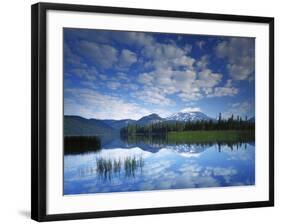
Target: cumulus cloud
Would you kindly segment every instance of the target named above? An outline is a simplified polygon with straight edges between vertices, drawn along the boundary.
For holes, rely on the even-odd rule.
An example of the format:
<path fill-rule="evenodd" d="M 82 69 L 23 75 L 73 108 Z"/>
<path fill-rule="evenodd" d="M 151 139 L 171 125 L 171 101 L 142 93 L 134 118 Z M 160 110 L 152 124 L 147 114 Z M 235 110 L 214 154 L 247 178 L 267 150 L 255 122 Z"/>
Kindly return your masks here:
<path fill-rule="evenodd" d="M 207 55 L 203 55 L 200 59 L 196 61 L 196 67 L 200 70 L 206 69 L 208 64 L 209 64 L 209 56 Z"/>
<path fill-rule="evenodd" d="M 123 49 L 121 52 L 119 59 L 119 61 L 118 66 L 122 68 L 128 68 L 133 64 L 136 62 L 137 62 L 137 55 L 133 52 L 127 49 Z"/>
<path fill-rule="evenodd" d="M 152 87 L 147 87 L 140 91 L 138 91 L 132 94 L 133 97 L 136 97 L 146 103 L 160 105 L 164 106 L 171 105 L 172 101 L 167 97 L 166 98 L 166 94 L 160 89 L 156 87 L 150 86 Z"/>
<path fill-rule="evenodd" d="M 153 71 L 148 73 L 143 73 L 139 75 L 138 80 L 141 83 L 148 86 L 154 86 L 162 89 L 163 92 L 170 93 L 174 93 L 184 89 L 188 88 L 196 78 L 196 74 L 194 71 L 190 70 L 185 70 L 183 71 L 168 69 L 159 68 L 159 69 Z"/>
<path fill-rule="evenodd" d="M 150 61 L 150 66 L 152 66 L 152 68 L 159 69 L 169 68 L 178 69 L 179 67 L 188 68 L 192 68 L 193 65 L 195 61 L 196 60 L 191 57 L 186 55 L 189 53 L 189 49 L 179 47 L 174 44 L 165 44 L 154 42 L 154 44 L 145 46 L 142 52 Z"/>
<path fill-rule="evenodd" d="M 119 82 L 114 81 L 110 81 L 108 82 L 107 83 L 107 87 L 112 90 L 115 90 L 121 86 L 121 83 Z"/>
<path fill-rule="evenodd" d="M 122 83 L 122 88 L 126 90 L 128 90 L 131 91 L 129 90 L 135 91 L 139 89 L 139 86 L 135 84 L 131 83 L 124 83 L 123 85 Z"/>
<path fill-rule="evenodd" d="M 118 72 L 117 74 L 117 78 L 120 80 L 126 81 L 130 81 L 130 80 L 127 74 L 122 72 Z"/>
<path fill-rule="evenodd" d="M 110 68 L 117 62 L 118 58 L 118 51 L 113 47 L 109 45 L 103 44 L 98 44 L 94 42 L 91 42 L 82 40 L 78 45 L 77 50 L 82 57 L 86 57 L 92 61 L 95 65 L 102 69 L 105 69 Z"/>
<path fill-rule="evenodd" d="M 147 86 L 151 86 L 159 88 L 163 95 L 175 94 L 183 100 L 186 101 L 197 100 L 213 92 L 212 88 L 220 83 L 222 78 L 222 74 L 212 72 L 210 69 L 204 69 L 198 73 L 194 70 L 189 69 L 183 70 L 173 70 L 170 68 L 162 69 L 160 68 L 148 73 L 141 73 L 138 77 L 138 81 L 143 84 Z M 217 94 L 216 96 L 221 96 L 221 94 Z M 229 93 L 225 93 L 226 96 Z"/>
<path fill-rule="evenodd" d="M 70 88 L 65 90 L 66 99 L 65 102 L 65 114 L 74 115 L 82 115 L 87 118 L 108 119 L 108 118 L 115 119 L 125 119 L 129 118 L 134 119 L 138 119 L 145 115 L 149 114 L 150 111 L 142 107 L 136 103 L 130 103 L 116 96 L 113 96 L 102 94 L 92 89 Z"/>
<path fill-rule="evenodd" d="M 82 62 L 81 58 L 77 55 L 74 53 L 73 52 L 67 43 L 64 43 L 64 64 L 67 64 L 71 66 L 77 66 L 82 67 L 86 66 L 86 64 Z"/>
<path fill-rule="evenodd" d="M 70 70 L 71 73 L 76 76 L 82 79 L 89 81 L 93 81 L 97 79 L 98 73 L 95 67 L 90 67 L 87 66 L 83 67 L 77 67 Z"/>
<path fill-rule="evenodd" d="M 138 80 L 141 83 L 145 85 L 143 92 L 138 93 L 140 96 L 147 95 L 145 92 L 150 90 L 155 91 L 164 97 L 166 97 L 166 101 L 160 100 L 167 103 L 169 102 L 168 96 L 177 92 L 180 97 L 187 93 L 190 96 L 198 90 L 199 91 L 195 83 L 196 75 L 195 71 L 190 70 L 186 70 L 182 71 L 169 69 L 159 69 L 153 71 L 149 73 L 143 73 L 139 75 Z M 154 96 L 152 91 L 150 102 L 158 102 L 161 98 L 157 97 L 156 101 L 153 100 Z"/>
<path fill-rule="evenodd" d="M 150 60 L 146 64 L 146 66 L 151 67 L 153 71 L 139 74 L 138 81 L 142 84 L 148 86 L 153 86 L 159 88 L 163 92 L 162 96 L 168 96 L 171 94 L 176 94 L 185 102 L 197 100 L 209 95 L 213 97 L 228 96 L 228 95 L 232 96 L 238 93 L 238 89 L 228 85 L 224 86 L 219 86 L 222 80 L 223 75 L 215 72 L 208 68 L 209 60 L 209 55 L 203 55 L 198 61 L 188 55 L 191 50 L 178 47 L 175 43 L 164 44 L 162 43 L 158 43 L 154 41 L 154 45 L 144 46 L 142 53 Z M 205 43 L 201 42 L 199 46 L 203 46 Z"/>
<path fill-rule="evenodd" d="M 220 83 L 220 82 L 222 78 L 222 74 L 212 72 L 210 69 L 206 69 L 200 72 L 199 71 L 197 85 L 200 87 L 213 87 Z"/>
<path fill-rule="evenodd" d="M 184 37 L 180 35 L 176 38 L 157 38 L 157 35 L 151 33 L 133 32 L 90 31 L 76 32 L 77 37 L 67 37 L 64 50 L 66 64 L 65 71 L 66 76 L 75 76 L 75 79 L 68 78 L 71 82 L 70 86 L 74 86 L 78 79 L 78 85 L 104 92 L 108 91 L 108 95 L 119 97 L 118 103 L 122 99 L 123 103 L 127 103 L 132 106 L 131 102 L 136 102 L 136 104 L 144 105 L 151 110 L 145 112 L 151 113 L 153 108 L 170 107 L 176 103 L 178 103 L 182 106 L 204 98 L 215 97 L 236 96 L 239 92 L 238 86 L 236 80 L 251 80 L 253 76 L 254 70 L 253 60 L 254 56 L 254 44 L 253 39 L 247 38 L 224 38 L 215 46 L 215 54 L 201 55 L 201 51 L 197 48 L 203 49 L 210 42 L 204 41 L 198 41 L 192 45 L 183 39 Z M 224 71 L 210 65 L 211 59 L 217 55 L 224 64 L 227 62 L 226 67 L 230 75 L 226 81 Z M 83 106 L 83 110 L 87 116 L 91 114 L 95 115 L 92 110 Z M 192 48 L 200 53 L 191 55 Z M 128 93 L 128 97 L 124 95 Z"/>
<path fill-rule="evenodd" d="M 238 94 L 239 91 L 238 88 L 234 87 L 232 84 L 232 80 L 229 79 L 224 86 L 220 87 L 215 87 L 213 91 L 211 91 L 213 92 L 207 95 L 209 97 L 218 97 L 229 96 L 233 96 L 237 94 Z"/>
<path fill-rule="evenodd" d="M 138 46 L 145 46 L 150 45 L 154 43 L 154 39 L 150 34 L 141 32 L 121 32 L 116 35 L 113 35 L 112 38 L 116 41 L 123 43 L 129 46 L 133 45 Z"/>
<path fill-rule="evenodd" d="M 187 102 L 195 100 L 199 100 L 199 99 L 203 98 L 203 94 L 201 93 L 197 90 L 196 91 L 184 92 L 179 93 L 178 95 L 182 100 Z"/>
<path fill-rule="evenodd" d="M 235 80 L 254 80 L 255 64 L 255 40 L 252 38 L 229 38 L 231 39 L 219 42 L 215 48 L 216 53 L 218 57 L 222 58 L 226 58 L 228 61 L 227 68 L 229 72 L 231 77 Z"/>

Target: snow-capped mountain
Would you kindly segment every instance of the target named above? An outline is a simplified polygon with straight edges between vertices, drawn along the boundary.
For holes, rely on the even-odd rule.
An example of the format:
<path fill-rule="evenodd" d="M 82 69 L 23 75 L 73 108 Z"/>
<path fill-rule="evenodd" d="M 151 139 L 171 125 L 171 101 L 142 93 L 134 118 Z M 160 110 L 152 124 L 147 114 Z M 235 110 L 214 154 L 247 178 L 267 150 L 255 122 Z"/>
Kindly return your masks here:
<path fill-rule="evenodd" d="M 207 116 L 207 115 L 199 111 L 195 111 L 191 112 L 180 111 L 180 112 L 174 114 L 166 118 L 166 120 L 171 121 L 188 121 L 207 120 L 212 120 L 214 119 Z"/>
<path fill-rule="evenodd" d="M 92 119 L 88 119 L 77 116 L 72 116 L 64 115 L 64 125 L 65 135 L 103 135 L 106 133 L 110 133 L 114 134 L 122 128 L 130 124 L 145 125 L 160 122 L 167 122 L 182 121 L 182 122 L 202 120 L 215 120 L 209 117 L 205 114 L 199 111 L 191 111 L 183 110 L 170 116 L 165 118 L 161 118 L 158 114 L 151 114 L 143 117 L 138 120 L 127 119 L 119 120 L 112 120 L 108 119 L 106 120 Z"/>

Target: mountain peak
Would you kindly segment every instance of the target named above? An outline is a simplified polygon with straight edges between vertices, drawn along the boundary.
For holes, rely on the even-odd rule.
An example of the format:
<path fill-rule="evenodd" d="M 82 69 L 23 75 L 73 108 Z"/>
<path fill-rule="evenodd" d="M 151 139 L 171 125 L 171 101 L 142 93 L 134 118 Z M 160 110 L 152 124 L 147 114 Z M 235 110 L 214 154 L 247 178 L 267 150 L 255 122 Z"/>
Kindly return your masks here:
<path fill-rule="evenodd" d="M 144 119 L 144 117 L 148 117 L 153 118 L 151 117 L 156 118 L 161 118 L 158 114 L 154 113 L 151 114 L 143 117 Z"/>
<path fill-rule="evenodd" d="M 182 110 L 182 111 L 181 111 L 170 116 L 166 118 L 166 120 L 171 121 L 188 121 L 207 120 L 211 120 L 213 119 L 209 117 L 205 114 L 199 111 Z M 186 111 L 190 111 L 188 112 L 186 112 Z"/>
<path fill-rule="evenodd" d="M 158 122 L 163 120 L 163 118 L 161 118 L 158 114 L 154 113 L 149 115 L 148 115 L 141 118 L 136 122 L 139 124 L 145 124 Z"/>

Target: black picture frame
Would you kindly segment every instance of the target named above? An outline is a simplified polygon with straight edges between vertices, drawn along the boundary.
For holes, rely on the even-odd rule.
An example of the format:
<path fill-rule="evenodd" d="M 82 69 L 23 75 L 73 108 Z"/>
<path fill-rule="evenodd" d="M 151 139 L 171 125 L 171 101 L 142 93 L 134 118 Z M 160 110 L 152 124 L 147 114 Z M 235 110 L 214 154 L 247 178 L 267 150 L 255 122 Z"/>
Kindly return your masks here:
<path fill-rule="evenodd" d="M 185 212 L 214 210 L 231 209 L 261 207 L 274 206 L 274 18 L 268 17 L 262 17 L 218 14 L 186 12 L 180 11 L 170 11 L 145 9 L 108 7 L 83 5 L 44 3 L 37 3 L 32 6 L 31 22 L 32 28 L 31 34 L 32 38 L 31 58 L 32 60 L 31 70 L 32 76 L 32 112 L 31 116 L 32 126 L 32 133 L 31 174 L 32 178 L 31 183 L 31 218 L 37 221 L 47 221 L 94 218 L 141 215 Z M 47 95 L 46 88 L 46 25 L 46 14 L 48 10 L 57 10 L 81 12 L 94 12 L 130 15 L 155 16 L 198 19 L 223 21 L 246 22 L 269 24 L 269 107 L 269 144 L 269 200 L 263 201 L 236 203 L 214 204 L 190 206 L 164 207 L 139 209 L 121 210 L 93 212 L 46 215 L 46 132 L 47 123 L 46 116 L 46 99 Z"/>

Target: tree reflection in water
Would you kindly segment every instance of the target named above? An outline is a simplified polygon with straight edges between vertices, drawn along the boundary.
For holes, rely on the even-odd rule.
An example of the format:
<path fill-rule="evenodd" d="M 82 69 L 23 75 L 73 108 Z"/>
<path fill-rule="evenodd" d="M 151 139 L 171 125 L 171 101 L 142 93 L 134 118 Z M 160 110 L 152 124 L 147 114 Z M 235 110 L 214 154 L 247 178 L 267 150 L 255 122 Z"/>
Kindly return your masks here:
<path fill-rule="evenodd" d="M 157 153 L 164 148 L 172 151 L 180 155 L 185 155 L 189 156 L 203 153 L 204 151 L 213 146 L 217 146 L 213 148 L 219 152 L 219 153 L 227 149 L 231 151 L 238 150 L 247 150 L 247 146 L 250 142 L 246 143 L 248 139 L 239 139 L 239 141 L 222 141 L 198 142 L 182 141 L 178 142 L 169 140 L 164 136 L 136 136 L 129 138 L 122 138 L 119 146 L 115 144 L 116 148 L 130 149 L 131 148 L 137 147 L 144 151 L 152 153 Z M 99 155 L 101 149 L 92 151 L 95 153 L 94 161 L 91 167 L 88 167 L 80 170 L 80 175 L 85 177 L 86 176 L 96 176 L 98 180 L 103 182 L 112 181 L 113 176 L 119 180 L 126 178 L 134 178 L 142 174 L 143 168 L 145 164 L 144 156 L 140 155 L 122 156 L 116 158 L 108 156 L 103 156 Z"/>
<path fill-rule="evenodd" d="M 194 152 L 199 153 L 204 151 L 208 148 L 216 145 L 219 153 L 223 147 L 227 147 L 232 151 L 236 149 L 242 148 L 243 144 L 246 151 L 247 147 L 247 143 L 255 142 L 253 139 L 245 137 L 246 138 L 241 138 L 237 140 L 213 141 L 206 141 L 198 142 L 200 141 L 193 142 L 188 140 L 176 141 L 169 139 L 164 136 L 155 135 L 153 136 L 129 136 L 120 138 L 125 144 L 127 148 L 138 147 L 145 151 L 156 152 L 163 148 L 167 148 L 175 151 L 186 152 Z"/>

